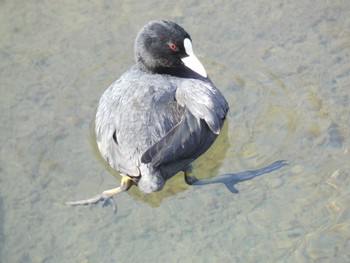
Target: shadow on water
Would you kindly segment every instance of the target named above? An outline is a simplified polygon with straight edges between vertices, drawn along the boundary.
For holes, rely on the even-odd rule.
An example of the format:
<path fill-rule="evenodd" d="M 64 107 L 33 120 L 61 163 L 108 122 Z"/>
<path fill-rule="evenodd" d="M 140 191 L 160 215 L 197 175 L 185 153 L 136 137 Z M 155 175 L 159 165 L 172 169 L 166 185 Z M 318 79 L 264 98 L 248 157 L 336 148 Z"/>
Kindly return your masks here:
<path fill-rule="evenodd" d="M 167 182 L 163 190 L 159 192 L 153 193 L 150 195 L 146 195 L 140 192 L 136 187 L 132 187 L 127 193 L 135 199 L 146 203 L 153 207 L 158 207 L 164 199 L 177 194 L 180 192 L 185 191 L 190 185 L 195 186 L 200 186 L 210 184 L 215 184 L 219 183 L 223 184 L 233 193 L 238 193 L 238 189 L 235 189 L 234 185 L 244 181 L 250 180 L 261 175 L 272 172 L 281 168 L 287 164 L 284 160 L 280 160 L 260 169 L 241 172 L 234 174 L 224 174 L 212 177 L 213 178 L 200 178 L 198 179 L 194 176 L 189 176 L 186 178 L 179 173 L 169 180 Z M 219 174 L 219 170 L 226 155 L 226 152 L 230 145 L 228 138 L 228 124 L 226 122 L 219 137 L 211 148 L 200 159 L 204 160 L 205 167 L 195 167 L 194 172 L 203 175 L 204 170 L 212 175 Z M 107 168 L 117 179 L 120 183 L 120 177 L 117 172 L 112 169 L 102 157 L 99 153 L 95 137 L 94 126 L 93 120 L 90 125 L 91 133 L 90 139 L 95 153 Z"/>
<path fill-rule="evenodd" d="M 234 187 L 234 185 L 244 181 L 250 180 L 261 175 L 272 172 L 281 168 L 289 164 L 284 160 L 279 160 L 267 166 L 257 170 L 246 171 L 234 174 L 225 174 L 219 175 L 215 177 L 207 179 L 202 179 L 198 180 L 198 179 L 194 177 L 190 178 L 190 182 L 187 182 L 190 184 L 194 186 L 199 186 L 203 185 L 221 183 L 225 185 L 232 193 L 236 193 L 240 192 Z"/>

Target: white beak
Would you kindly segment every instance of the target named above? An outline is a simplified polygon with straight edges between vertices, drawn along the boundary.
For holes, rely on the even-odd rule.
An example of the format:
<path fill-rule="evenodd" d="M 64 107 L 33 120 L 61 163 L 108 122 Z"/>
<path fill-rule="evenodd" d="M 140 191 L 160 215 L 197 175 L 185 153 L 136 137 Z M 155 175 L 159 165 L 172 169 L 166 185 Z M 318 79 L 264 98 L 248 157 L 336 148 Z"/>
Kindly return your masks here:
<path fill-rule="evenodd" d="M 208 76 L 204 67 L 198 59 L 194 54 L 192 47 L 192 43 L 191 43 L 190 39 L 186 38 L 185 40 L 184 38 L 184 44 L 185 50 L 188 55 L 189 56 L 181 59 L 185 65 L 186 66 L 202 76 L 206 78 Z"/>

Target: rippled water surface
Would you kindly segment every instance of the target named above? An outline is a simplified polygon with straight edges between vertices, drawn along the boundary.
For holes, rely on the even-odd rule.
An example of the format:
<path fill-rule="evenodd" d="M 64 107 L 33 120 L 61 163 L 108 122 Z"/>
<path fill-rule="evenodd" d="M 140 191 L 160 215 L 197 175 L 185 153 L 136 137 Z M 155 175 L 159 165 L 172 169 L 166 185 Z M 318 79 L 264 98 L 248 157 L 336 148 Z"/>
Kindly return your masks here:
<path fill-rule="evenodd" d="M 350 155 L 349 151 L 350 141 L 350 1 L 266 1 L 94 1 L 5 1 L 0 1 L 0 115 L 1 129 L 0 144 L 0 262 L 350 262 Z M 135 189 L 117 196 L 118 214 L 114 215 L 109 208 L 93 207 L 67 207 L 65 201 L 88 197 L 119 184 L 119 177 L 108 169 L 97 153 L 92 131 L 95 111 L 101 93 L 133 63 L 133 41 L 139 29 L 148 21 L 156 18 L 168 18 L 176 21 L 190 33 L 194 42 L 194 50 L 214 82 L 228 100 L 231 108 L 222 135 L 212 148 L 194 164 L 194 172 L 198 178 L 261 168 L 276 160 L 285 159 L 290 165 L 276 171 L 236 185 L 239 193 L 234 195 L 221 185 L 190 187 L 185 184 L 181 175 L 174 177 L 162 192 L 146 196 Z"/>

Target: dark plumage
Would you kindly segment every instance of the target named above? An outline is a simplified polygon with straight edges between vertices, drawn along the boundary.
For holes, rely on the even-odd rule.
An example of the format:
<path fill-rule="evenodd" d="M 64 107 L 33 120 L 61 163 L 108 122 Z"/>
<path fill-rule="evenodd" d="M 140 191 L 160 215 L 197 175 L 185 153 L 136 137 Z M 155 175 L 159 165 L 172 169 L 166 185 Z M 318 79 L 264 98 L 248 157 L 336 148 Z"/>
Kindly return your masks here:
<path fill-rule="evenodd" d="M 198 180 L 185 174 L 190 164 L 211 146 L 219 134 L 225 119 L 228 109 L 228 105 L 224 97 L 211 81 L 202 65 L 193 53 L 191 39 L 188 33 L 181 27 L 175 23 L 167 20 L 158 20 L 149 23 L 140 30 L 135 42 L 135 56 L 136 64 L 126 72 L 104 92 L 100 100 L 96 116 L 96 135 L 98 147 L 104 159 L 116 170 L 122 174 L 121 186 L 104 192 L 90 199 L 66 203 L 70 205 L 85 205 L 109 201 L 117 209 L 112 196 L 128 189 L 133 185 L 137 185 L 140 190 L 145 193 L 150 193 L 161 190 L 168 179 L 180 171 L 184 171 L 186 184 L 199 185 L 214 183 L 224 183 L 230 191 L 235 192 L 233 184 L 246 180 L 286 165 L 283 161 L 276 162 L 264 169 L 240 174 L 228 174 L 205 180 Z"/>
<path fill-rule="evenodd" d="M 199 73 L 185 65 L 182 59 L 193 54 L 187 54 L 184 39 L 191 39 L 185 30 L 173 22 L 165 20 L 151 22 L 144 27 L 137 36 L 135 43 L 135 51 L 136 65 L 122 75 L 120 79 L 111 85 L 101 97 L 96 117 L 96 131 L 98 146 L 102 155 L 112 167 L 124 175 L 130 176 L 138 186 L 141 191 L 148 193 L 161 190 L 166 180 L 182 170 L 186 170 L 187 166 L 206 151 L 211 145 L 219 133 L 228 110 L 228 104 L 222 95 L 211 82 L 198 60 Z"/>

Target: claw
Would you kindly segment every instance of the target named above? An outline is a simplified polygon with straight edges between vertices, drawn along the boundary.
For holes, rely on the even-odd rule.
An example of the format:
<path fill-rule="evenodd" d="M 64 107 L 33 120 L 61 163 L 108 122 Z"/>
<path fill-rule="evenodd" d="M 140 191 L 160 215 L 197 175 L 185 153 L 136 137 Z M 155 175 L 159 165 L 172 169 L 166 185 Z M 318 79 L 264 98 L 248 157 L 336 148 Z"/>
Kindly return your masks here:
<path fill-rule="evenodd" d="M 109 196 L 111 197 L 107 197 L 106 199 L 100 201 L 104 201 L 103 202 L 102 206 L 105 207 L 110 205 L 111 206 L 114 213 L 115 215 L 117 212 L 117 204 L 114 199 L 113 196 Z"/>

